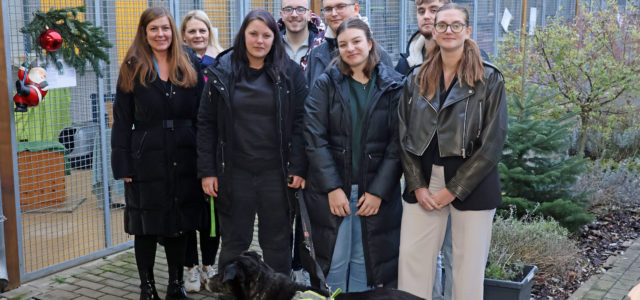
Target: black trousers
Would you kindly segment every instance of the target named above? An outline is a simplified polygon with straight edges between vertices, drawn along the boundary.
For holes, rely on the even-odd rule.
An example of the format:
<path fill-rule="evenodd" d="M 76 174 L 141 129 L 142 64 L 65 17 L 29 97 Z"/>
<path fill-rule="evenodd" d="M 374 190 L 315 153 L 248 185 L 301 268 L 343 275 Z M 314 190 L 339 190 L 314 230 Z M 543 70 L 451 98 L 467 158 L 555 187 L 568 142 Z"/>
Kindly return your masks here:
<path fill-rule="evenodd" d="M 157 246 L 158 236 L 152 235 L 135 235 L 134 240 L 134 250 L 136 262 L 140 277 L 142 279 L 147 276 L 144 274 L 153 274 L 153 269 L 155 262 L 155 258 Z M 169 281 L 182 280 L 182 273 L 184 262 L 186 243 L 186 239 L 184 235 L 180 235 L 177 237 L 161 237 L 163 240 L 167 260 L 169 275 Z"/>
<path fill-rule="evenodd" d="M 220 239 L 220 233 L 216 234 L 216 237 L 210 237 L 210 226 L 206 226 L 205 229 L 199 231 L 200 247 L 202 258 L 202 264 L 207 266 L 215 264 L 215 258 L 219 247 Z M 190 268 L 194 266 L 198 265 L 197 236 L 196 231 L 190 231 L 185 234 L 187 239 L 186 246 L 185 266 Z M 216 228 L 219 228 L 219 222 L 216 216 Z M 209 210 L 207 210 L 207 215 L 211 214 Z M 210 219 L 208 219 L 210 225 Z"/>
<path fill-rule="evenodd" d="M 220 213 L 219 218 L 222 234 L 222 241 L 219 262 L 219 271 L 231 260 L 244 251 L 249 249 L 253 236 L 255 216 L 258 215 L 258 238 L 265 262 L 276 271 L 289 275 L 291 267 L 291 243 L 290 238 L 291 230 L 290 215 L 283 175 L 281 170 L 262 170 L 258 173 L 236 168 L 232 170 L 231 189 L 231 200 L 232 204 L 231 215 Z"/>

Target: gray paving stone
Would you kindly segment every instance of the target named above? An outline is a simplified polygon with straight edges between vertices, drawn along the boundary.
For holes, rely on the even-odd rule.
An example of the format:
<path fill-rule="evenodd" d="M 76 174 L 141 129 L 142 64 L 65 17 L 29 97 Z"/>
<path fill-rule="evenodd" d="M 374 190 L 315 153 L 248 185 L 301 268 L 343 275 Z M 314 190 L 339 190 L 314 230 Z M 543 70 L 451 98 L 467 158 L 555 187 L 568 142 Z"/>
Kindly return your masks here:
<path fill-rule="evenodd" d="M 92 298 L 97 298 L 102 296 L 105 294 L 96 289 L 83 288 L 76 290 L 75 293 Z"/>
<path fill-rule="evenodd" d="M 94 300 L 94 298 L 89 297 L 85 296 L 81 296 L 73 299 L 76 300 Z"/>
<path fill-rule="evenodd" d="M 600 280 L 593 285 L 592 289 L 596 289 L 600 290 L 607 291 L 613 287 L 616 282 L 614 281 L 610 281 L 607 279 L 604 279 Z"/>
<path fill-rule="evenodd" d="M 106 279 L 105 278 L 100 276 L 99 276 L 88 273 L 84 273 L 86 274 L 79 274 L 77 277 L 81 279 L 90 281 L 98 283 Z"/>
<path fill-rule="evenodd" d="M 108 286 L 104 288 L 99 291 L 102 292 L 106 294 L 117 296 L 122 296 L 129 293 L 129 291 L 124 290 L 120 288 L 117 288 Z"/>
<path fill-rule="evenodd" d="M 105 295 L 103 296 L 98 298 L 98 300 L 121 300 L 122 298 L 121 296 Z"/>
<path fill-rule="evenodd" d="M 56 289 L 64 290 L 72 292 L 75 290 L 79 289 L 80 287 L 77 286 L 72 284 L 69 284 L 65 282 L 66 283 L 54 285 L 53 288 Z"/>
<path fill-rule="evenodd" d="M 109 287 L 118 288 L 122 288 L 130 284 L 125 281 L 122 281 L 110 279 L 105 279 L 102 283 L 107 286 Z"/>
<path fill-rule="evenodd" d="M 131 293 L 127 294 L 121 297 L 124 299 L 136 300 L 140 298 L 140 297 L 139 293 Z"/>
<path fill-rule="evenodd" d="M 97 283 L 89 281 L 84 280 L 80 280 L 74 283 L 74 284 L 84 288 L 95 290 L 98 290 L 104 287 L 105 287 L 105 285 L 100 283 Z"/>
<path fill-rule="evenodd" d="M 55 290 L 47 292 L 47 299 L 61 299 L 59 300 L 73 299 L 80 296 L 80 294 L 63 290 Z"/>

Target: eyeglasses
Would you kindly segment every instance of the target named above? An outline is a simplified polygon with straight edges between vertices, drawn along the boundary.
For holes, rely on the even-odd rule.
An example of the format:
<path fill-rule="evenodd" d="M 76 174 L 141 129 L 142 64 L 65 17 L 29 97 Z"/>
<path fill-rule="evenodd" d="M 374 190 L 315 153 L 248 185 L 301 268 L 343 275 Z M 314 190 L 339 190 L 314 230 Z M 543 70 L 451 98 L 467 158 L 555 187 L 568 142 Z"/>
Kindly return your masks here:
<path fill-rule="evenodd" d="M 346 7 L 355 5 L 357 3 L 342 3 L 332 7 L 331 6 L 327 6 L 321 9 L 321 10 L 324 15 L 331 14 L 335 11 L 334 10 L 338 13 L 343 13 L 346 8 Z"/>
<path fill-rule="evenodd" d="M 449 24 L 442 22 L 440 22 L 435 24 L 435 31 L 439 33 L 443 33 L 446 32 L 448 27 L 450 27 L 452 32 L 455 33 L 459 33 L 463 31 L 463 29 L 468 25 L 457 22 L 451 23 L 453 24 Z"/>
<path fill-rule="evenodd" d="M 310 9 L 308 9 L 304 7 L 291 7 L 287 6 L 287 7 L 282 8 L 282 12 L 283 11 L 285 15 L 291 15 L 294 11 L 299 15 L 301 15 L 307 12 Z"/>

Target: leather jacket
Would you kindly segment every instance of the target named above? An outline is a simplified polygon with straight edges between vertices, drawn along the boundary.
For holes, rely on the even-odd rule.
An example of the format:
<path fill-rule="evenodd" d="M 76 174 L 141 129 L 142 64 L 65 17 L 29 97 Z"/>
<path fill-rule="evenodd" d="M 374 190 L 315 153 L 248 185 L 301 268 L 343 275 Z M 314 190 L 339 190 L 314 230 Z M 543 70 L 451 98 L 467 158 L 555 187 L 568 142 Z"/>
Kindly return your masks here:
<path fill-rule="evenodd" d="M 441 108 L 439 101 L 428 101 L 424 95 L 420 95 L 420 88 L 416 78 L 420 68 L 414 69 L 408 79 L 399 103 L 399 124 L 402 162 L 406 180 L 407 192 L 411 194 L 415 189 L 428 186 L 429 174 L 424 174 L 421 163 L 421 158 L 437 131 L 440 158 L 444 158 L 446 188 L 456 196 L 453 207 L 473 210 L 494 208 L 500 204 L 500 189 L 497 171 L 497 163 L 500 158 L 507 132 L 507 104 L 502 74 L 495 66 L 484 62 L 485 75 L 484 82 L 477 82 L 471 87 L 461 80 L 454 85 Z M 473 204 L 462 204 L 482 185 L 486 184 L 489 176 L 492 187 L 483 186 L 481 195 L 474 195 Z M 439 99 L 441 90 L 437 89 L 434 99 Z M 488 197 L 493 199 L 474 199 Z"/>

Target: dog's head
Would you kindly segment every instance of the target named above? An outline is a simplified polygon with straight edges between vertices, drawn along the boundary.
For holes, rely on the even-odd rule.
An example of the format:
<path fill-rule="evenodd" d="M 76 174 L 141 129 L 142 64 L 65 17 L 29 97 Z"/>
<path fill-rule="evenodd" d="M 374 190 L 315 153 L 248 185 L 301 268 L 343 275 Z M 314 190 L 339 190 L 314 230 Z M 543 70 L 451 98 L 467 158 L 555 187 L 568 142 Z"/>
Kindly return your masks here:
<path fill-rule="evenodd" d="M 253 251 L 246 251 L 235 258 L 221 268 L 221 272 L 215 276 L 208 284 L 211 291 L 216 293 L 220 293 L 226 295 L 233 295 L 237 299 L 251 299 L 262 287 L 262 283 L 261 279 L 266 274 L 270 274 L 274 273 L 273 269 L 263 262 L 260 255 Z"/>

